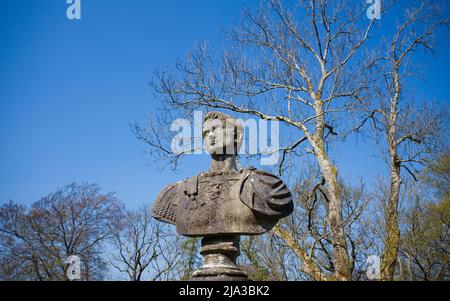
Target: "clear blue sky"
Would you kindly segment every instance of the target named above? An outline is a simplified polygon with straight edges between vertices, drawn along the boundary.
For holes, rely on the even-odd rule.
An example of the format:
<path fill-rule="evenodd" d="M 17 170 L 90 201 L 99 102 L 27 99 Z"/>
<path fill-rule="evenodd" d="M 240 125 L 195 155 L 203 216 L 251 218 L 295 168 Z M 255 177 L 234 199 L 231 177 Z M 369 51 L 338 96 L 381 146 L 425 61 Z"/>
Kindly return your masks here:
<path fill-rule="evenodd" d="M 173 66 L 177 58 L 184 55 L 197 42 L 208 40 L 213 45 L 218 44 L 221 31 L 239 19 L 242 1 L 216 0 L 167 0 L 163 1 L 141 0 L 82 0 L 82 20 L 69 21 L 66 17 L 66 0 L 2 0 L 0 7 L 0 203 L 10 199 L 27 204 L 73 181 L 84 181 L 98 183 L 104 191 L 116 191 L 116 196 L 132 207 L 153 200 L 163 186 L 206 169 L 209 163 L 207 158 L 195 156 L 178 175 L 168 170 L 160 173 L 145 164 L 151 161 L 142 152 L 146 147 L 131 134 L 129 122 L 144 121 L 146 114 L 153 112 L 159 103 L 148 84 L 155 69 L 164 66 Z M 337 158 L 342 174 L 354 180 L 363 174 L 370 177 L 383 170 L 377 160 L 369 161 L 366 146 L 337 147 Z M 427 81 L 416 84 L 419 93 L 431 92 L 434 97 L 448 101 L 448 72 L 450 65 L 447 44 L 435 59 L 425 58 Z M 251 7 L 258 1 L 247 1 Z"/>

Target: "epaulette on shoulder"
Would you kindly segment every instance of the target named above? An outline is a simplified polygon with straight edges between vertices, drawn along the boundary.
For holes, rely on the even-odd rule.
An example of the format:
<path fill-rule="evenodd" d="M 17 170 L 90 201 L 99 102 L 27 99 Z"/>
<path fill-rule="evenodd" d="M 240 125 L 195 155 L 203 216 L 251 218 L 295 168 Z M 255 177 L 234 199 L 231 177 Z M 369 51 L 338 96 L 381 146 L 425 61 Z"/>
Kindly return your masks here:
<path fill-rule="evenodd" d="M 160 193 L 154 203 L 152 207 L 152 216 L 156 219 L 167 223 L 174 224 L 176 223 L 177 196 L 177 189 L 178 183 L 177 183 L 166 186 Z"/>
<path fill-rule="evenodd" d="M 264 171 L 253 169 L 248 169 L 243 174 L 240 186 L 240 200 L 254 212 L 262 216 L 276 218 L 282 218 L 292 213 L 293 207 L 292 195 L 289 189 L 281 179 L 270 173 Z"/>

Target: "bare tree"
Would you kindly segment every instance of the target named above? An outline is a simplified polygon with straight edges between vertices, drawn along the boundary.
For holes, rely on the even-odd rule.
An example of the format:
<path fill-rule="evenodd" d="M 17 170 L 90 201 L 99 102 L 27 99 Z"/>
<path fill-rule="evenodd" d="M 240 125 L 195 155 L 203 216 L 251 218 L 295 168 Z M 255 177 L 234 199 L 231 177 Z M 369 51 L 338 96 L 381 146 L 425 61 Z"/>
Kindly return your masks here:
<path fill-rule="evenodd" d="M 325 218 L 327 202 L 323 194 L 321 185 L 318 185 L 321 174 L 317 167 L 313 165 L 308 169 L 304 169 L 298 182 L 293 189 L 296 206 L 293 214 L 287 218 L 283 219 L 279 225 L 265 236 L 248 238 L 242 242 L 243 266 L 254 279 L 261 280 L 334 280 L 334 273 L 331 241 L 327 234 L 330 230 Z M 362 280 L 365 275 L 364 266 L 366 259 L 373 250 L 378 242 L 372 235 L 372 231 L 377 230 L 371 217 L 372 211 L 368 211 L 366 207 L 372 206 L 375 199 L 366 193 L 363 184 L 352 186 L 339 180 L 342 201 L 343 217 L 345 221 L 345 231 L 349 245 L 350 264 L 353 280 Z"/>
<path fill-rule="evenodd" d="M 328 201 L 320 181 L 321 174 L 316 168 L 311 168 L 304 173 L 302 180 L 297 183 L 294 189 L 294 195 L 296 199 L 296 208 L 294 213 L 275 228 L 275 234 L 283 238 L 286 244 L 292 249 L 299 260 L 298 265 L 300 270 L 307 275 L 309 280 L 330 280 L 334 279 L 333 241 L 329 238 L 329 233 L 333 230 L 326 221 Z M 362 185 L 352 187 L 340 180 L 339 187 L 341 195 L 344 231 L 349 245 L 349 267 L 351 275 L 356 269 L 361 268 L 365 258 L 360 258 L 363 253 L 363 242 L 367 241 L 361 236 L 364 229 L 361 218 L 368 201 Z"/>
<path fill-rule="evenodd" d="M 175 279 L 177 265 L 181 258 L 181 250 L 178 246 L 178 236 L 165 225 L 155 220 L 151 217 L 149 206 L 142 206 L 141 208 L 127 212 L 123 220 L 116 224 L 111 240 L 114 250 L 110 257 L 110 261 L 113 267 L 119 271 L 127 274 L 130 281 L 153 280 L 151 281 Z"/>
<path fill-rule="evenodd" d="M 375 21 L 367 19 L 365 8 L 346 1 L 303 1 L 293 3 L 273 0 L 262 3 L 260 9 L 254 12 L 244 8 L 242 24 L 230 31 L 228 48 L 219 59 L 211 55 L 205 46 L 201 46 L 190 54 L 184 63 L 177 63 L 177 73 L 171 74 L 164 71 L 157 72 L 154 86 L 157 92 L 164 96 L 164 111 L 168 113 L 162 119 L 154 118 L 148 128 L 134 127 L 137 137 L 150 145 L 151 152 L 156 152 L 175 165 L 182 154 L 172 154 L 167 139 L 167 124 L 177 115 L 188 115 L 197 109 L 221 109 L 268 120 L 281 122 L 290 134 L 284 140 L 285 145 L 279 151 L 283 155 L 278 168 L 281 174 L 287 157 L 297 154 L 304 142 L 309 144 L 305 151 L 313 155 L 320 169 L 323 180 L 322 190 L 327 201 L 325 218 L 330 232 L 325 235 L 331 240 L 334 280 L 351 280 L 351 266 L 345 232 L 337 168 L 328 153 L 327 146 L 337 134 L 336 129 L 345 124 L 344 114 L 350 110 L 353 102 L 360 100 L 367 87 L 364 76 L 360 76 L 359 64 L 349 64 L 360 59 L 361 50 L 367 39 Z M 277 228 L 283 239 L 290 239 L 283 228 Z M 310 265 L 309 272 L 314 269 L 313 264 L 305 260 L 304 265 Z M 303 253 L 306 259 L 307 250 L 299 249 Z M 164 130 L 157 127 L 164 124 Z"/>
<path fill-rule="evenodd" d="M 252 280 L 261 281 L 283 281 L 296 279 L 298 268 L 298 264 L 290 265 L 293 256 L 292 252 L 282 239 L 281 239 L 271 231 L 266 236 L 255 236 L 247 238 L 241 242 L 241 253 L 244 255 L 240 259 L 240 264 Z"/>
<path fill-rule="evenodd" d="M 411 6 L 405 9 L 402 20 L 398 22 L 396 29 L 391 37 L 386 38 L 387 42 L 378 53 L 375 51 L 369 63 L 369 69 L 372 73 L 374 80 L 371 102 L 365 109 L 368 114 L 358 129 L 364 124 L 370 122 L 375 132 L 375 139 L 383 154 L 388 154 L 386 160 L 389 167 L 390 186 L 389 193 L 385 207 L 386 231 L 381 267 L 382 280 L 392 280 L 394 276 L 400 240 L 399 217 L 399 202 L 402 178 L 402 171 L 417 180 L 416 174 L 421 165 L 425 164 L 438 150 L 441 145 L 439 139 L 446 122 L 446 115 L 441 106 L 434 106 L 431 102 L 420 104 L 408 90 L 408 79 L 417 74 L 417 69 L 413 62 L 415 53 L 421 49 L 432 51 L 438 26 L 448 25 L 448 19 L 442 16 L 441 4 L 428 1 L 419 1 L 416 6 Z"/>
<path fill-rule="evenodd" d="M 450 200 L 449 196 L 450 168 L 450 152 L 447 150 L 426 168 L 419 176 L 420 182 L 413 185 L 407 185 L 407 195 L 409 207 L 400 215 L 401 240 L 399 250 L 399 272 L 401 279 L 410 280 L 450 280 L 450 255 L 449 251 L 450 239 L 449 233 L 450 227 Z"/>
<path fill-rule="evenodd" d="M 68 266 L 66 261 L 70 255 L 78 255 L 81 260 L 81 276 L 83 280 L 103 279 L 106 271 L 106 264 L 101 251 L 101 245 L 110 234 L 112 222 L 120 217 L 122 210 L 121 206 L 112 194 L 101 194 L 98 186 L 94 184 L 77 184 L 73 183 L 51 194 L 32 204 L 30 209 L 12 202 L 7 203 L 0 207 L 0 238 L 2 247 L 0 249 L 1 259 L 2 279 L 27 280 L 68 280 L 66 273 Z"/>
<path fill-rule="evenodd" d="M 405 213 L 399 222 L 403 230 L 399 250 L 399 260 L 404 263 L 405 268 L 400 271 L 402 279 L 431 281 L 446 280 L 450 280 L 450 256 L 448 248 L 450 241 L 449 233 L 450 221 L 449 200 L 442 200 L 434 204 L 420 193 L 413 196 L 412 205 Z"/>

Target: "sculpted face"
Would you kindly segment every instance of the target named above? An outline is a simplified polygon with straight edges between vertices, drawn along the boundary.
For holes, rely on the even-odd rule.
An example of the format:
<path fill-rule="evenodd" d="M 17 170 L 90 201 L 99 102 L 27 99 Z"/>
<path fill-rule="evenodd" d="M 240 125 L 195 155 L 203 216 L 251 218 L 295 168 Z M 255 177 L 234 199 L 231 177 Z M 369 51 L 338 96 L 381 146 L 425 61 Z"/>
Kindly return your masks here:
<path fill-rule="evenodd" d="M 216 112 L 211 112 L 206 115 L 203 127 L 203 136 L 206 150 L 211 154 L 221 155 L 224 154 L 236 154 L 238 151 L 242 143 L 242 128 L 237 125 L 236 119 L 222 113 Z"/>

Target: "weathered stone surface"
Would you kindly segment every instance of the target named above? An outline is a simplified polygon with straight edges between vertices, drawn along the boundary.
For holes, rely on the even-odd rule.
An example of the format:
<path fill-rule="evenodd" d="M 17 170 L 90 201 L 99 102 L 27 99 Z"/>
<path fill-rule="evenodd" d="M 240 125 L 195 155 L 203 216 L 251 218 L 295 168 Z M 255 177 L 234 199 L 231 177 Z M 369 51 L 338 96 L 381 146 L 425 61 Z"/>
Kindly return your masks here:
<path fill-rule="evenodd" d="M 279 219 L 290 214 L 293 208 L 290 191 L 282 181 L 273 175 L 252 169 L 235 171 L 203 173 L 197 176 L 166 187 L 155 202 L 153 208 L 153 216 L 158 219 L 176 225 L 178 234 L 188 236 L 198 236 L 228 234 L 255 235 L 264 233 L 271 229 Z"/>
<path fill-rule="evenodd" d="M 198 280 L 221 281 L 225 280 L 242 281 L 249 281 L 248 276 L 236 266 L 236 259 L 240 253 L 239 244 L 240 238 L 237 234 L 233 236 L 227 235 L 207 237 L 202 238 L 202 246 L 200 252 L 204 258 L 204 263 L 202 267 L 193 273 L 191 280 Z"/>
<path fill-rule="evenodd" d="M 212 146 L 207 147 L 212 157 L 211 169 L 194 177 L 170 185 L 163 189 L 153 205 L 152 210 L 152 216 L 161 221 L 175 225 L 178 233 L 185 236 L 194 237 L 203 237 L 201 253 L 204 257 L 204 265 L 193 274 L 192 280 L 247 280 L 247 275 L 236 266 L 236 258 L 239 254 L 239 243 L 240 235 L 258 235 L 266 232 L 273 228 L 278 220 L 291 214 L 293 210 L 292 196 L 286 185 L 277 177 L 269 173 L 252 168 L 237 170 L 235 166 L 236 152 L 226 153 L 231 148 L 237 150 L 242 141 L 242 129 L 231 116 L 216 112 L 211 112 L 205 118 L 205 122 L 213 119 L 221 121 L 222 127 L 216 125 L 210 129 L 204 129 L 204 139 L 208 139 Z M 225 139 L 216 139 L 216 135 L 222 134 L 229 124 L 233 125 L 233 135 L 225 133 Z M 221 144 L 215 141 L 222 141 Z"/>

